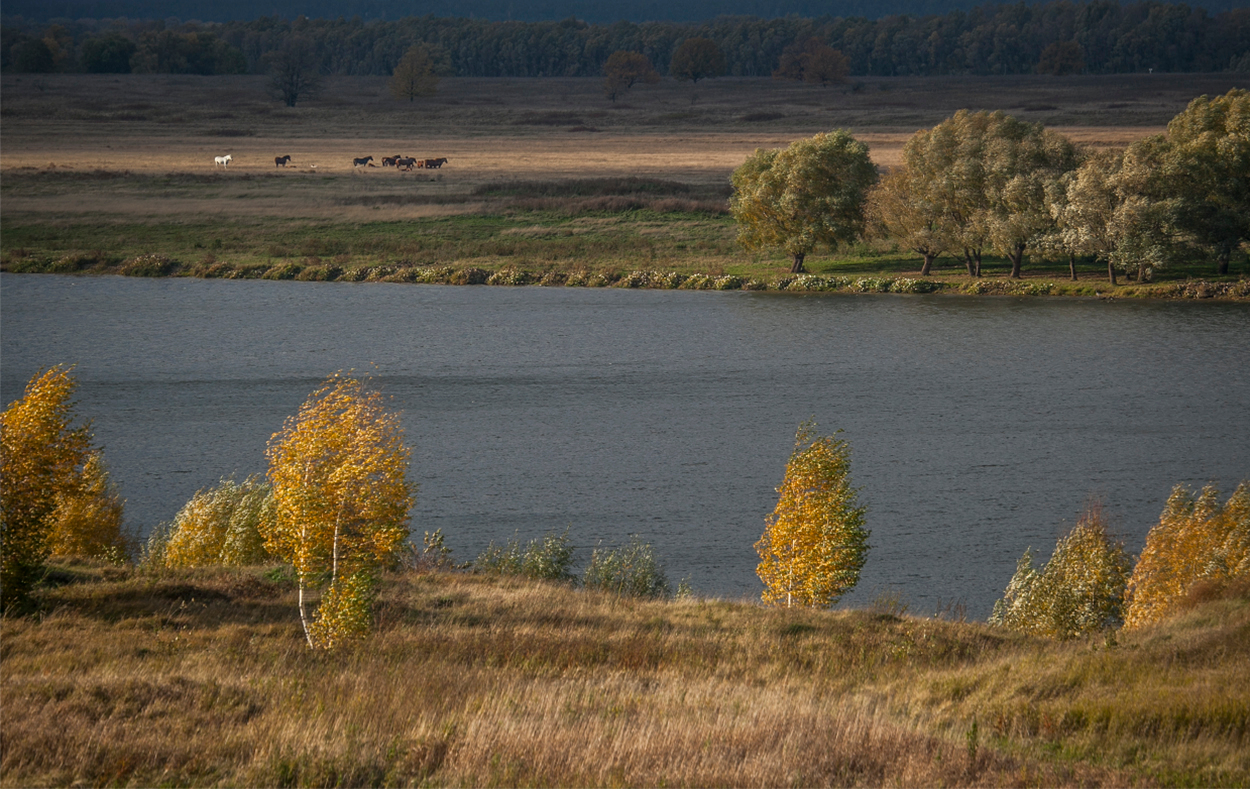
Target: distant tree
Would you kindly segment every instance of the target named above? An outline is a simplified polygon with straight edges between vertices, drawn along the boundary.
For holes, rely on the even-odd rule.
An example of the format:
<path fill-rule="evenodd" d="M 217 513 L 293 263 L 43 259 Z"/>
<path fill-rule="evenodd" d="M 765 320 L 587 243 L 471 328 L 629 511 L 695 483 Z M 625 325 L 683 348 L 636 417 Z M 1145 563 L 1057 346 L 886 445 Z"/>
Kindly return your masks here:
<path fill-rule="evenodd" d="M 891 172 L 869 193 L 867 211 L 870 227 L 885 238 L 893 239 L 922 257 L 921 276 L 928 276 L 935 260 L 952 247 L 958 235 L 958 230 L 949 214 L 939 205 L 928 199 L 922 189 L 914 188 L 911 172 L 904 166 Z"/>
<path fill-rule="evenodd" d="M 206 75 L 244 73 L 247 66 L 246 59 L 240 50 L 210 32 L 183 32 L 165 29 L 145 32 L 139 36 L 137 49 L 130 59 L 131 70 L 137 73 L 165 73 Z"/>
<path fill-rule="evenodd" d="M 868 191 L 877 180 L 877 172 L 868 155 L 867 147 L 842 129 L 792 143 L 787 149 L 758 149 L 732 175 L 734 192 L 730 200 L 731 211 L 738 225 L 738 241 L 748 249 L 780 247 L 792 257 L 791 273 L 803 273 L 805 256 L 822 243 L 833 249 L 858 237 L 864 226 L 864 208 Z"/>
<path fill-rule="evenodd" d="M 1053 219 L 1053 227 L 1044 245 L 1069 255 L 1071 279 L 1077 279 L 1074 260 L 1078 256 L 1085 255 L 1107 264 L 1109 283 L 1116 285 L 1116 267 L 1111 259 L 1119 244 L 1112 224 L 1121 201 L 1113 183 L 1122 163 L 1122 151 L 1100 151 L 1086 156 L 1079 167 L 1049 184 L 1046 193 L 1047 208 Z"/>
<path fill-rule="evenodd" d="M 1085 69 L 1084 51 L 1080 44 L 1074 41 L 1053 42 L 1042 51 L 1036 69 L 1038 74 L 1046 74 L 1056 76 L 1063 76 L 1082 73 Z"/>
<path fill-rule="evenodd" d="M 1215 259 L 1218 274 L 1227 275 L 1232 252 L 1250 240 L 1250 93 L 1242 89 L 1234 89 L 1222 96 L 1197 98 L 1170 122 L 1160 147 L 1162 170 L 1154 174 L 1147 194 L 1157 195 L 1160 190 L 1171 190 L 1179 199 L 1177 216 L 1178 228 L 1186 240 Z"/>
<path fill-rule="evenodd" d="M 689 80 L 696 84 L 699 79 L 722 76 L 726 71 L 726 62 L 720 47 L 709 38 L 688 38 L 680 44 L 674 53 L 670 65 L 670 75 L 679 80 Z"/>
<path fill-rule="evenodd" d="M 54 71 L 56 65 L 52 51 L 43 39 L 29 38 L 13 46 L 13 60 L 14 70 L 23 73 L 50 73 Z"/>
<path fill-rule="evenodd" d="M 793 43 L 783 50 L 777 69 L 772 72 L 773 79 L 793 80 L 822 85 L 845 82 L 850 70 L 850 60 L 840 51 L 814 37 Z"/>
<path fill-rule="evenodd" d="M 1147 534 L 1145 546 L 1128 582 L 1125 629 L 1137 628 L 1160 620 L 1171 614 L 1199 581 L 1220 585 L 1238 579 L 1250 578 L 1250 482 L 1243 481 L 1224 505 L 1220 507 L 1218 489 L 1207 485 L 1196 498 L 1187 486 L 1177 485 L 1168 500 L 1157 524 Z"/>
<path fill-rule="evenodd" d="M 39 578 L 50 551 L 49 536 L 55 522 L 59 496 L 77 484 L 81 468 L 88 458 L 90 438 L 88 425 L 73 426 L 72 395 L 76 384 L 67 368 L 56 366 L 36 374 L 27 385 L 23 398 L 9 405 L 0 416 L 0 606 L 3 611 L 20 610 L 28 603 L 30 593 Z"/>
<path fill-rule="evenodd" d="M 1119 627 L 1123 620 L 1123 602 L 1126 582 L 1133 565 L 1121 542 L 1114 541 L 1108 534 L 1101 506 L 1093 505 L 1084 513 L 1070 532 L 1059 540 L 1049 561 L 1040 570 L 1033 567 L 1031 547 L 1018 562 L 1016 572 L 1006 588 L 1003 598 L 995 603 L 990 623 L 1048 638 L 1065 640 L 1100 631 Z"/>
<path fill-rule="evenodd" d="M 985 185 L 984 139 L 990 116 L 986 113 L 972 113 L 962 110 L 935 127 L 915 133 L 904 146 L 903 161 L 908 173 L 908 187 L 914 201 L 928 205 L 942 216 L 943 225 L 953 230 L 950 248 L 961 251 L 969 276 L 980 277 L 982 251 L 989 244 L 987 223 L 988 207 Z"/>
<path fill-rule="evenodd" d="M 767 519 L 765 531 L 754 547 L 761 559 L 756 571 L 764 584 L 763 601 L 772 605 L 824 608 L 831 606 L 856 584 L 867 555 L 870 532 L 864 527 L 866 509 L 857 503 L 857 490 L 850 485 L 849 445 L 835 436 L 817 436 L 815 423 L 804 423 L 796 432 L 795 447 L 788 461 L 775 510 Z"/>
<path fill-rule="evenodd" d="M 89 38 L 82 43 L 82 67 L 88 73 L 131 73 L 130 60 L 137 50 L 137 45 L 129 39 L 117 33 L 111 33 L 104 36 Z"/>
<path fill-rule="evenodd" d="M 605 93 L 614 103 L 616 98 L 637 83 L 655 84 L 660 81 L 660 76 L 648 58 L 642 53 L 619 50 L 609 56 L 604 66 L 605 78 Z"/>
<path fill-rule="evenodd" d="M 1047 186 L 1077 165 L 1077 149 L 1061 135 L 1002 113 L 970 112 L 963 110 L 929 130 L 918 132 L 904 147 L 904 158 L 918 200 L 932 204 L 945 214 L 950 227 L 957 228 L 955 242 L 962 248 L 970 276 L 979 276 L 982 250 L 987 246 L 997 247 L 1012 263 L 1011 277 L 1020 279 L 1025 251 L 1041 243 L 1045 235 L 1052 230 L 1054 219 L 1046 203 Z"/>
<path fill-rule="evenodd" d="M 1011 116 L 997 112 L 990 115 L 983 149 L 985 158 L 986 226 L 990 243 L 1012 262 L 1011 278 L 1021 279 L 1024 255 L 1028 249 L 1038 246 L 1053 226 L 1053 219 L 1046 205 L 1046 187 L 1077 167 L 1078 151 L 1067 138 L 1042 126 L 1019 121 Z"/>
<path fill-rule="evenodd" d="M 270 87 L 271 93 L 282 101 L 289 107 L 293 107 L 302 99 L 312 99 L 319 93 L 322 83 L 319 66 L 319 60 L 314 43 L 308 39 L 296 36 L 289 39 L 281 48 L 270 53 L 267 58 L 271 74 Z"/>
<path fill-rule="evenodd" d="M 408 534 L 408 513 L 415 497 L 405 477 L 410 460 L 398 414 L 385 409 L 381 394 L 367 390 L 359 380 L 335 375 L 318 388 L 270 441 L 267 454 L 276 512 L 273 522 L 261 522 L 266 550 L 294 566 L 298 583 L 299 611 L 309 648 L 330 648 L 368 633 L 377 570 L 392 559 Z M 313 622 L 307 614 L 305 596 L 324 582 L 326 587 Z"/>
<path fill-rule="evenodd" d="M 1185 197 L 1182 177 L 1172 169 L 1177 163 L 1165 135 L 1157 135 L 1137 141 L 1122 153 L 1119 169 L 1112 178 L 1117 202 L 1108 230 L 1116 243 L 1110 257 L 1112 266 L 1128 271 L 1136 271 L 1137 282 L 1145 281 L 1153 271 L 1164 268 L 1182 256 L 1182 203 Z"/>
<path fill-rule="evenodd" d="M 436 93 L 439 80 L 427 49 L 423 45 L 417 44 L 408 49 L 397 65 L 388 84 L 392 96 L 396 99 L 414 101 L 416 97 L 432 95 Z"/>

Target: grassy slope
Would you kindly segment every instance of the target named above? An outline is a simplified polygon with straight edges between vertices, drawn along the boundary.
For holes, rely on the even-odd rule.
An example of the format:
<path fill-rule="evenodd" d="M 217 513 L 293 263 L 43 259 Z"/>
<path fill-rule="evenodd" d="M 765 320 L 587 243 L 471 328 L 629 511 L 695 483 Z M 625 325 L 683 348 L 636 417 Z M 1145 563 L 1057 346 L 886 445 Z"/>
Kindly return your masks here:
<path fill-rule="evenodd" d="M 1205 601 L 1169 623 L 1120 638 L 1059 645 L 1035 641 L 980 625 L 859 611 L 787 612 L 727 601 L 639 602 L 529 582 L 458 574 L 407 574 L 388 577 L 371 640 L 332 655 L 311 654 L 302 643 L 290 584 L 255 571 L 204 571 L 158 576 L 78 565 L 56 573 L 65 584 L 48 589 L 40 617 L 3 621 L 0 783 L 7 785 L 402 785 L 423 783 L 461 785 L 1246 785 L 1250 780 L 1250 691 L 1244 680 L 1250 657 L 1250 599 L 1245 594 Z"/>

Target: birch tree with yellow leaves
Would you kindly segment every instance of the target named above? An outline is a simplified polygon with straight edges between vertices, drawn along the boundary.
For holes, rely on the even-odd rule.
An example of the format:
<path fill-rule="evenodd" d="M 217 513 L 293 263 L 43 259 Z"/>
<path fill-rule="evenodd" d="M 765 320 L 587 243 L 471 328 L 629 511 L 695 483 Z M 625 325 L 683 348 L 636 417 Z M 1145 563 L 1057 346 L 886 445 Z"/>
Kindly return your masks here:
<path fill-rule="evenodd" d="M 87 425 L 74 426 L 72 395 L 76 385 L 68 369 L 58 365 L 36 374 L 27 385 L 23 398 L 9 405 L 0 417 L 0 585 L 0 603 L 7 612 L 25 605 L 49 554 L 48 538 L 54 524 L 59 495 L 71 486 L 88 455 L 90 438 Z"/>
<path fill-rule="evenodd" d="M 1173 613 L 1197 582 L 1203 581 L 1219 584 L 1250 576 L 1250 482 L 1243 481 L 1224 505 L 1220 506 L 1218 489 L 1208 484 L 1197 496 L 1185 485 L 1175 486 L 1157 523 L 1147 535 L 1145 546 L 1128 582 L 1126 598 L 1125 629 L 1132 629 L 1158 621 Z"/>
<path fill-rule="evenodd" d="M 404 445 L 399 413 L 387 410 L 382 395 L 352 377 L 334 375 L 321 385 L 270 440 L 267 454 L 276 515 L 271 522 L 263 525 L 267 551 L 292 564 L 298 581 L 298 607 L 309 648 L 332 648 L 349 639 L 363 637 L 368 631 L 377 570 L 394 556 L 408 535 L 408 516 L 416 493 L 406 480 L 411 451 Z M 314 619 L 306 608 L 311 591 L 324 589 Z"/>
<path fill-rule="evenodd" d="M 765 531 L 755 546 L 761 560 L 756 572 L 764 583 L 763 602 L 786 607 L 800 606 L 823 608 L 831 606 L 857 583 L 867 555 L 869 532 L 864 526 L 866 509 L 857 503 L 857 490 L 850 485 L 849 445 L 835 436 L 817 436 L 815 423 L 803 423 L 796 432 L 795 447 L 788 461 L 775 510 L 766 521 Z"/>

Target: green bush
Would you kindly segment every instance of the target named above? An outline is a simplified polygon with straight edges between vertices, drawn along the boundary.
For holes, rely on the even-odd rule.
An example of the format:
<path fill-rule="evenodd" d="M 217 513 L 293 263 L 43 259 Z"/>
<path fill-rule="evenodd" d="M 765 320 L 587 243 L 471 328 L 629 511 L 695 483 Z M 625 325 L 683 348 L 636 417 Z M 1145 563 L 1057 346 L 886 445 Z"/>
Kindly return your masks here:
<path fill-rule="evenodd" d="M 576 576 L 570 571 L 573 560 L 573 547 L 566 531 L 562 534 L 549 533 L 524 545 L 516 537 L 500 547 L 492 541 L 471 565 L 478 570 L 503 575 L 518 575 L 533 579 L 567 582 L 576 580 Z"/>
<path fill-rule="evenodd" d="M 610 592 L 625 596 L 652 598 L 670 597 L 670 586 L 663 568 L 650 544 L 641 542 L 635 535 L 628 545 L 613 550 L 595 549 L 582 580 L 586 588 Z"/>

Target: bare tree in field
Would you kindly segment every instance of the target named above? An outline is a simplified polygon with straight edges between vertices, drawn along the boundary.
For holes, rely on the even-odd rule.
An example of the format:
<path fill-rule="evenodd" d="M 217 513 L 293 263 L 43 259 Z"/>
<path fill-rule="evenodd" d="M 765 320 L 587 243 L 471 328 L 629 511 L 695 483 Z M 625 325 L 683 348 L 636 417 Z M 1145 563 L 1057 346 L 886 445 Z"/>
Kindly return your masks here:
<path fill-rule="evenodd" d="M 291 39 L 281 48 L 270 53 L 267 57 L 271 72 L 270 90 L 275 97 L 280 99 L 289 107 L 294 107 L 299 100 L 314 98 L 319 91 L 322 83 L 317 53 L 314 43 L 306 38 L 296 37 Z"/>
<path fill-rule="evenodd" d="M 436 92 L 439 80 L 428 52 L 422 44 L 415 44 L 407 50 L 394 70 L 388 87 L 393 98 L 414 101 L 416 97 L 432 95 Z"/>

